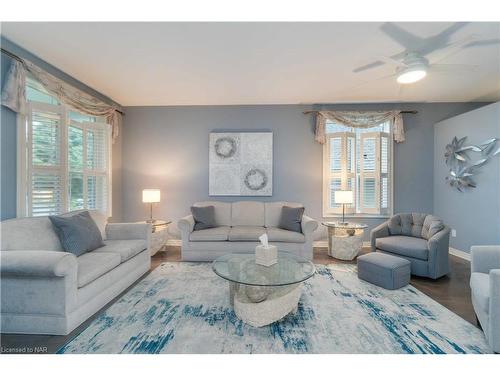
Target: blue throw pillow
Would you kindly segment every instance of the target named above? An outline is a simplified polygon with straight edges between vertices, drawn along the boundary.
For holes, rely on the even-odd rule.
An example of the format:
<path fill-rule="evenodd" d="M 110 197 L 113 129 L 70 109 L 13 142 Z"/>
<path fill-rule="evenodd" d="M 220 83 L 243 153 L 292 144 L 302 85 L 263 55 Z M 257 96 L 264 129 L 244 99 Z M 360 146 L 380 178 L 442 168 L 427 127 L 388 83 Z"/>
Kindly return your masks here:
<path fill-rule="evenodd" d="M 104 245 L 100 231 L 96 224 L 91 217 L 88 211 L 84 211 L 72 216 L 49 216 L 55 231 L 58 236 L 64 250 L 78 256 L 90 251 L 94 250 Z"/>
<path fill-rule="evenodd" d="M 191 206 L 191 212 L 195 221 L 194 230 L 199 230 L 213 228 L 217 226 L 215 219 L 215 210 L 214 206 L 209 206 L 199 207 Z"/>
<path fill-rule="evenodd" d="M 295 207 L 283 206 L 282 209 L 280 220 L 278 227 L 285 230 L 297 232 L 302 234 L 301 224 L 304 211 L 304 207 Z"/>

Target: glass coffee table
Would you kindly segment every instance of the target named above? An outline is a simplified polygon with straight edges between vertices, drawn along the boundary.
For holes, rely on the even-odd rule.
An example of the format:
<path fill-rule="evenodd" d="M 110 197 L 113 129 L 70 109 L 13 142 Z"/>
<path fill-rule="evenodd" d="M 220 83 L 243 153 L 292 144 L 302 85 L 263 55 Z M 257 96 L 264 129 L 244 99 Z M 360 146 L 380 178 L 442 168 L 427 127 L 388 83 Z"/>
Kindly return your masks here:
<path fill-rule="evenodd" d="M 227 254 L 216 259 L 213 263 L 212 268 L 217 275 L 229 282 L 229 298 L 236 315 L 244 322 L 255 327 L 261 327 L 281 319 L 290 313 L 296 311 L 302 290 L 302 282 L 313 276 L 315 272 L 315 267 L 313 263 L 305 259 L 287 252 L 278 252 L 278 262 L 270 267 L 262 266 L 255 263 L 255 254 Z"/>

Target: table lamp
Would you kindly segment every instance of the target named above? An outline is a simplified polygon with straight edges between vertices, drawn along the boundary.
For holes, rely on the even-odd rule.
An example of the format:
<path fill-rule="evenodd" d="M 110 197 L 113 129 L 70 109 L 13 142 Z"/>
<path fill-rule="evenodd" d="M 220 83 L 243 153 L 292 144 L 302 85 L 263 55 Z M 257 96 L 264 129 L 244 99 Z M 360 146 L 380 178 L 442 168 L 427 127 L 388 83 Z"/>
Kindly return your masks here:
<path fill-rule="evenodd" d="M 342 220 L 341 224 L 347 224 L 345 221 L 345 205 L 348 204 L 352 204 L 353 202 L 353 191 L 344 190 L 334 191 L 334 199 L 336 204 L 342 204 L 343 211 L 342 212 Z"/>
<path fill-rule="evenodd" d="M 154 221 L 152 217 L 152 213 L 153 203 L 157 203 L 160 202 L 160 189 L 143 189 L 142 194 L 142 199 L 143 203 L 150 203 L 150 219 L 146 222 L 151 223 L 155 222 Z"/>

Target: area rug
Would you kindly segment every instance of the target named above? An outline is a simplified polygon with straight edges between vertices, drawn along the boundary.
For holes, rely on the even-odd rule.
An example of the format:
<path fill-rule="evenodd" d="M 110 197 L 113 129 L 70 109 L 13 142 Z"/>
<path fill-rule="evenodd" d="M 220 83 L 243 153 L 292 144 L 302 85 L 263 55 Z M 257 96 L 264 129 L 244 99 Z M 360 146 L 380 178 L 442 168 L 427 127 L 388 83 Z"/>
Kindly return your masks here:
<path fill-rule="evenodd" d="M 97 318 L 81 333 L 60 349 L 57 353 L 488 353 L 489 349 L 481 331 L 411 286 L 395 291 L 386 290 L 357 279 L 355 265 L 334 264 L 326 266 L 317 265 L 317 274 L 305 283 L 298 311 L 266 327 L 254 328 L 245 324 L 237 318 L 229 304 L 227 282 L 217 277 L 207 263 L 163 263 Z"/>

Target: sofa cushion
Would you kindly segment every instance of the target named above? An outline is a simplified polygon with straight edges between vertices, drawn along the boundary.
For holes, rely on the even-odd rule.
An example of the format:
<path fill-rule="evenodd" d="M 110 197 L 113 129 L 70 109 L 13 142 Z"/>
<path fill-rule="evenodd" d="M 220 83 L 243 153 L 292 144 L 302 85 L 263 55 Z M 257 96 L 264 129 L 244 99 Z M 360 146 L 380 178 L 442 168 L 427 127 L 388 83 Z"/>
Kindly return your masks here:
<path fill-rule="evenodd" d="M 225 226 L 221 226 L 213 228 L 206 229 L 193 231 L 190 235 L 189 240 L 194 242 L 211 241 L 227 241 L 229 232 L 231 227 Z"/>
<path fill-rule="evenodd" d="M 283 206 L 279 224 L 278 226 L 279 228 L 300 233 L 302 233 L 301 224 L 304 211 L 304 207 L 295 207 L 295 208 L 287 206 Z"/>
<path fill-rule="evenodd" d="M 58 236 L 65 251 L 73 253 L 75 256 L 79 256 L 86 252 L 91 251 L 103 246 L 102 236 L 96 224 L 90 215 L 87 210 L 71 216 L 48 216 L 53 225 L 55 231 Z"/>
<path fill-rule="evenodd" d="M 389 219 L 388 224 L 389 231 L 391 235 L 397 235 L 410 236 L 420 238 L 422 237 L 422 230 L 425 219 L 428 214 L 416 213 L 401 213 L 393 216 Z"/>
<path fill-rule="evenodd" d="M 215 211 L 214 206 L 209 206 L 201 207 L 191 206 L 191 212 L 195 222 L 194 230 L 200 230 L 217 227 L 215 219 Z"/>
<path fill-rule="evenodd" d="M 192 205 L 196 207 L 200 207 L 213 206 L 214 208 L 215 220 L 216 226 L 231 226 L 231 203 L 215 201 L 206 201 L 202 202 L 198 202 Z"/>
<path fill-rule="evenodd" d="M 106 253 L 93 251 L 95 252 L 86 253 L 78 257 L 77 256 L 78 272 L 77 280 L 78 289 L 85 286 L 116 267 L 121 263 L 121 256 L 116 253 Z"/>
<path fill-rule="evenodd" d="M 485 312 L 489 313 L 490 286 L 489 274 L 482 273 L 476 272 L 472 272 L 470 280 L 470 285 L 474 301 L 477 303 L 479 308 Z"/>
<path fill-rule="evenodd" d="M 376 247 L 384 251 L 408 257 L 424 260 L 428 260 L 428 244 L 426 240 L 409 236 L 388 236 L 390 237 L 376 238 Z"/>
<path fill-rule="evenodd" d="M 57 235 L 54 230 L 51 222 L 48 217 L 27 217 L 23 218 L 18 218 L 2 221 L 0 226 L 1 232 L 1 238 L 0 245 L 2 251 L 17 250 L 24 250 L 33 251 L 37 250 L 50 251 L 64 251 Z"/>
<path fill-rule="evenodd" d="M 141 252 L 147 248 L 147 242 L 144 240 L 107 240 L 103 242 L 106 245 L 92 252 L 95 253 L 114 253 L 120 255 L 122 263 L 133 257 Z"/>
<path fill-rule="evenodd" d="M 421 236 L 422 238 L 429 239 L 433 236 L 440 231 L 444 229 L 444 225 L 442 221 L 442 220 L 435 216 L 431 215 L 427 215 L 424 221 L 422 229 Z"/>
<path fill-rule="evenodd" d="M 289 202 L 264 202 L 265 218 L 265 227 L 270 228 L 270 227 L 277 228 L 279 225 L 280 220 L 283 206 L 294 207 L 303 207 L 303 205 L 299 203 Z"/>
<path fill-rule="evenodd" d="M 231 226 L 256 226 L 263 227 L 265 222 L 264 215 L 264 202 L 245 201 L 240 202 L 236 202 L 232 203 L 232 209 Z"/>
<path fill-rule="evenodd" d="M 259 237 L 263 234 L 266 233 L 266 229 L 262 226 L 235 226 L 230 229 L 228 237 L 229 241 L 259 241 Z"/>
<path fill-rule="evenodd" d="M 267 228 L 266 233 L 267 231 L 268 237 L 270 242 L 275 242 L 298 243 L 305 243 L 305 236 L 301 233 L 296 232 L 282 229 L 278 228 Z"/>

